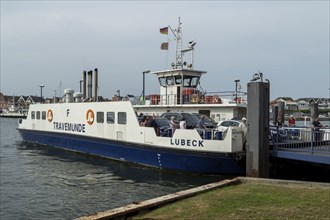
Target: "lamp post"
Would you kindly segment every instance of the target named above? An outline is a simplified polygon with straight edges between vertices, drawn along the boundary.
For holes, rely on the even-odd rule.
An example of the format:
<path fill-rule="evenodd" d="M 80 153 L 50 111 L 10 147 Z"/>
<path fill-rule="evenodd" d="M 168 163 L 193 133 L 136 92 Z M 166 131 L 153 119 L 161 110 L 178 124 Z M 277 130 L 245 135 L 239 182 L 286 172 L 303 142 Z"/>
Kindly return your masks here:
<path fill-rule="evenodd" d="M 43 99 L 43 96 L 42 96 L 42 90 L 44 86 L 43 84 L 40 85 L 40 88 L 41 88 L 41 99 Z M 42 100 L 41 100 L 42 101 Z"/>
<path fill-rule="evenodd" d="M 142 93 L 143 101 L 145 101 L 145 74 L 150 73 L 150 70 L 145 70 L 147 71 L 143 71 L 143 89 Z"/>
<path fill-rule="evenodd" d="M 237 92 L 238 88 L 238 84 L 240 81 L 241 80 L 237 79 L 235 81 L 235 100 L 236 104 L 238 101 Z"/>

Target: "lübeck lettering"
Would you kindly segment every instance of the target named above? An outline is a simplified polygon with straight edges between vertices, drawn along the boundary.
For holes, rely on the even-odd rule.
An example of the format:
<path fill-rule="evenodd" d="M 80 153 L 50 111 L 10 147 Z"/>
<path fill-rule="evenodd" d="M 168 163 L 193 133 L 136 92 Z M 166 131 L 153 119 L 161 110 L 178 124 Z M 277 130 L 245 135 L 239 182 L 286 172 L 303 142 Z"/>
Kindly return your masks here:
<path fill-rule="evenodd" d="M 182 139 L 170 139 L 170 144 L 173 145 L 189 146 L 198 147 L 204 147 L 203 144 L 203 140 L 198 140 Z"/>
<path fill-rule="evenodd" d="M 54 130 L 60 130 L 67 131 L 78 132 L 85 133 L 85 124 L 72 123 L 58 122 L 53 122 L 54 128 Z"/>

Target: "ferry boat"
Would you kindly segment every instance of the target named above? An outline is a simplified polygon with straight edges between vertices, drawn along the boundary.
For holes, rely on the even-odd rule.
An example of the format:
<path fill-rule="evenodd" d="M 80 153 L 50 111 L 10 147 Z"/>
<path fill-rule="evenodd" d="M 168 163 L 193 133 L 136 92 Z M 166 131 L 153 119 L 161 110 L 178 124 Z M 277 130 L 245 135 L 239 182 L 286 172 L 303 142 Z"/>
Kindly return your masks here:
<path fill-rule="evenodd" d="M 72 90 L 66 88 L 64 103 L 40 104 L 30 105 L 27 119 L 19 121 L 18 130 L 23 139 L 29 142 L 52 146 L 69 150 L 143 165 L 163 170 L 173 170 L 181 172 L 188 172 L 208 174 L 245 174 L 245 169 L 244 128 L 230 127 L 223 133 L 214 129 L 177 129 L 161 136 L 153 127 L 140 126 L 137 115 L 141 113 L 156 116 L 163 112 L 174 111 L 203 113 L 230 117 L 239 116 L 246 113 L 246 103 L 239 101 L 236 93 L 235 101 L 213 101 L 214 96 L 206 101 L 206 95 L 196 91 L 199 80 L 205 71 L 194 70 L 192 64 L 186 66 L 182 59 L 182 54 L 188 50 L 177 49 L 176 63 L 169 70 L 154 72 L 160 81 L 160 95 L 155 95 L 150 101 L 146 100 L 144 95 L 138 99 L 138 103 L 126 100 L 98 102 L 97 89 L 98 73 L 96 68 L 94 75 L 95 79 L 94 98 L 92 96 L 92 71 L 83 73 L 83 93 L 76 93 Z M 174 30 L 178 44 L 180 46 L 181 36 L 180 19 L 178 28 Z M 191 43 L 188 51 L 194 51 Z"/>

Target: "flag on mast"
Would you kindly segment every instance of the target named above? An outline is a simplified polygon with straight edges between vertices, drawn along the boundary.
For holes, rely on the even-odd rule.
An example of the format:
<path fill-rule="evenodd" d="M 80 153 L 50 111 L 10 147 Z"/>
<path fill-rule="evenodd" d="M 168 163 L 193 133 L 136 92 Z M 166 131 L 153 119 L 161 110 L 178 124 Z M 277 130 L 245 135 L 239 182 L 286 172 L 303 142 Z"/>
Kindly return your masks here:
<path fill-rule="evenodd" d="M 167 36 L 168 32 L 168 27 L 163 27 L 165 28 L 160 28 L 160 33 L 162 34 L 166 34 Z"/>
<path fill-rule="evenodd" d="M 163 43 L 161 45 L 161 50 L 168 50 L 168 47 L 169 43 L 167 42 Z"/>

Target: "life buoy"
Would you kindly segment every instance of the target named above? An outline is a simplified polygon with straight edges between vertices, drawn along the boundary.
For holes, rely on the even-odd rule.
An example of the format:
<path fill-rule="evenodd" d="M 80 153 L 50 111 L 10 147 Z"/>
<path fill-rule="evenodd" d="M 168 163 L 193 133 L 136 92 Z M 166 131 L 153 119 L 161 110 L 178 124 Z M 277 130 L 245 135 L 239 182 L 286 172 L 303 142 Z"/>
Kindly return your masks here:
<path fill-rule="evenodd" d="M 47 112 L 47 120 L 50 122 L 52 122 L 53 118 L 53 113 L 51 109 L 50 108 Z"/>
<path fill-rule="evenodd" d="M 89 109 L 86 114 L 86 120 L 89 125 L 92 125 L 94 121 L 94 114 L 93 110 Z"/>

